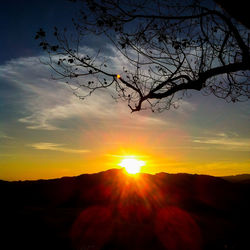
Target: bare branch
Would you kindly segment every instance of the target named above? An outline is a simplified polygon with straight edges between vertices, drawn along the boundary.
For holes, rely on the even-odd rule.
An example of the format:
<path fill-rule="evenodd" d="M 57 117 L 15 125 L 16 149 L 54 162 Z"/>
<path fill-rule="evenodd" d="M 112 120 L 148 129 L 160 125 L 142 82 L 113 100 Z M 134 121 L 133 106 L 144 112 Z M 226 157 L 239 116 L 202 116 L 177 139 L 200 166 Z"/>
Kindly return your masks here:
<path fill-rule="evenodd" d="M 47 63 L 58 77 L 65 80 L 72 89 L 75 95 L 83 99 L 99 89 L 110 89 L 115 98 L 125 100 L 132 112 L 138 111 L 149 108 L 153 111 L 161 111 L 175 105 L 190 90 L 202 91 L 205 95 L 213 94 L 230 102 L 247 100 L 250 96 L 249 81 L 250 73 L 249 30 L 234 21 L 211 1 L 199 0 L 186 0 L 181 2 L 173 0 L 166 1 L 156 0 L 121 1 L 117 0 L 90 1 L 86 0 L 82 4 L 79 15 L 73 22 L 75 29 L 75 35 L 68 35 L 66 30 L 60 32 L 56 27 L 54 31 L 55 40 L 52 44 L 47 41 L 45 32 L 41 29 L 36 33 L 36 39 L 39 39 L 41 48 L 48 52 L 49 59 Z M 82 41 L 86 40 L 89 35 L 95 36 L 99 39 L 107 37 L 125 65 L 115 65 L 114 60 L 110 55 L 101 51 L 89 53 L 85 51 Z"/>

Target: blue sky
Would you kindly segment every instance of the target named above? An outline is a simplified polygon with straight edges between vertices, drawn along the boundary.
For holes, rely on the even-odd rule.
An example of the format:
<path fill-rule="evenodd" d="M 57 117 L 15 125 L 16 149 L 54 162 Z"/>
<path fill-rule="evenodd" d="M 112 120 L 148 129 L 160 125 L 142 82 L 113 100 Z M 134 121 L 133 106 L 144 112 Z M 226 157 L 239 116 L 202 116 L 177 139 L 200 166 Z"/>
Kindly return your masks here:
<path fill-rule="evenodd" d="M 206 97 L 199 93 L 192 93 L 192 97 L 185 99 L 179 109 L 167 111 L 160 114 L 143 111 L 132 115 L 126 104 L 121 102 L 117 103 L 112 99 L 108 93 L 98 92 L 85 101 L 78 100 L 63 82 L 51 80 L 50 71 L 39 60 L 45 58 L 34 37 L 37 30 L 42 27 L 46 30 L 52 30 L 55 25 L 59 27 L 70 27 L 71 18 L 75 11 L 75 5 L 65 1 L 23 1 L 6 1 L 2 4 L 0 12 L 0 28 L 1 32 L 0 47 L 0 149 L 0 179 L 25 179 L 48 178 L 101 171 L 115 166 L 115 160 L 109 159 L 118 154 L 127 153 L 134 153 L 150 159 L 151 165 L 147 171 L 153 173 L 159 171 L 201 173 L 220 175 L 225 175 L 250 172 L 250 102 L 231 104 L 212 96 Z M 112 46 L 97 39 L 92 39 L 81 46 L 86 50 L 93 50 L 101 46 L 105 54 L 117 68 L 122 67 L 122 62 Z"/>
<path fill-rule="evenodd" d="M 1 51 L 0 62 L 4 62 L 4 61 L 19 57 L 36 55 L 40 52 L 37 43 L 34 39 L 36 31 L 40 28 L 49 29 L 51 30 L 54 26 L 65 27 L 71 22 L 72 15 L 75 11 L 74 6 L 68 1 L 52 0 L 54 1 L 40 1 L 18 0 L 9 0 L 1 3 L 0 18 L 1 39 L 0 41 Z"/>

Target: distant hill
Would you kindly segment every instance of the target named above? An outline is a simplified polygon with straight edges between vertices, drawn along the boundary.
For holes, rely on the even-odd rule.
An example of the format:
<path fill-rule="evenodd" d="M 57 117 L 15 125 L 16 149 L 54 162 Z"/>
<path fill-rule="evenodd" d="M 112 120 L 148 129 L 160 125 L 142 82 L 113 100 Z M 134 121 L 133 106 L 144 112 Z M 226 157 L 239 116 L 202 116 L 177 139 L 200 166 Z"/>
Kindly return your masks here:
<path fill-rule="evenodd" d="M 176 174 L 159 173 L 155 175 L 143 174 L 133 177 L 127 175 L 121 170 L 114 169 L 94 174 L 85 174 L 74 177 L 65 177 L 58 179 L 30 181 L 18 181 L 12 182 L 0 181 L 0 195 L 1 199 L 0 216 L 1 238 L 0 249 L 71 249 L 83 250 L 92 249 L 130 249 L 134 250 L 147 249 L 190 250 L 207 249 L 247 249 L 249 233 L 250 218 L 250 183 L 247 182 L 249 175 L 226 177 L 221 178 L 204 175 Z"/>
<path fill-rule="evenodd" d="M 226 176 L 222 177 L 223 179 L 233 182 L 239 182 L 246 183 L 250 183 L 250 174 L 242 174 L 240 175 Z"/>

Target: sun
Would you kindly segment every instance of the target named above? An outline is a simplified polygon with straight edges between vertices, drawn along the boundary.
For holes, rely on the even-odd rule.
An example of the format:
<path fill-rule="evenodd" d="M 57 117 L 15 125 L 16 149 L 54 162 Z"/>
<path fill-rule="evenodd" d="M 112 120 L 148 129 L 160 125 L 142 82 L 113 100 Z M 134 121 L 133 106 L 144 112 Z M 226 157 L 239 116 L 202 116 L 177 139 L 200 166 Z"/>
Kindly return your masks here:
<path fill-rule="evenodd" d="M 145 162 L 140 160 L 138 160 L 133 157 L 127 157 L 123 159 L 118 165 L 122 167 L 124 167 L 128 174 L 136 174 L 140 172 L 141 168 L 141 167 L 145 165 Z"/>

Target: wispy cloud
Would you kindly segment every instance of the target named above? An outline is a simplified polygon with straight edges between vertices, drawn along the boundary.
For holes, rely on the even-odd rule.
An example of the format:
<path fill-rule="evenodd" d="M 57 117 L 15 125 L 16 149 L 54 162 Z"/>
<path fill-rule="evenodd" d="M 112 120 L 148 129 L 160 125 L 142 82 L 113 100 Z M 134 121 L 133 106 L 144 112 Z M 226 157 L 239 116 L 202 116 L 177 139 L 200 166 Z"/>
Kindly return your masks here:
<path fill-rule="evenodd" d="M 91 150 L 83 149 L 75 149 L 64 147 L 64 144 L 58 144 L 46 142 L 38 142 L 40 143 L 36 143 L 29 145 L 35 149 L 40 150 L 49 150 L 62 152 L 67 153 L 78 153 L 76 154 L 89 153 L 90 151 Z"/>
<path fill-rule="evenodd" d="M 1 139 L 4 140 L 11 140 L 15 138 L 11 137 L 0 131 L 0 141 Z"/>
<path fill-rule="evenodd" d="M 22 93 L 22 99 L 19 104 L 22 116 L 18 118 L 18 121 L 25 124 L 28 129 L 51 130 L 60 130 L 65 128 L 70 119 L 74 119 L 78 118 L 82 124 L 88 123 L 88 126 L 94 126 L 97 124 L 109 123 L 109 126 L 116 126 L 119 124 L 124 126 L 124 122 L 120 123 L 121 119 L 128 121 L 125 126 L 139 127 L 144 128 L 148 126 L 168 125 L 172 122 L 169 116 L 167 120 L 159 116 L 153 116 L 152 114 L 143 112 L 131 115 L 128 107 L 122 103 L 116 103 L 110 96 L 109 92 L 105 91 L 101 91 L 97 92 L 83 102 L 73 95 L 71 89 L 63 82 L 50 79 L 50 70 L 40 63 L 39 57 L 30 57 L 28 58 L 19 58 L 8 62 L 0 67 L 0 74 L 3 79 L 16 88 Z"/>
<path fill-rule="evenodd" d="M 216 138 L 200 137 L 193 140 L 193 142 L 198 144 L 209 145 L 214 146 L 222 150 L 226 150 L 245 151 L 250 151 L 250 139 L 238 138 L 226 138 L 228 137 L 224 134 L 222 135 L 219 136 L 221 137 Z"/>

